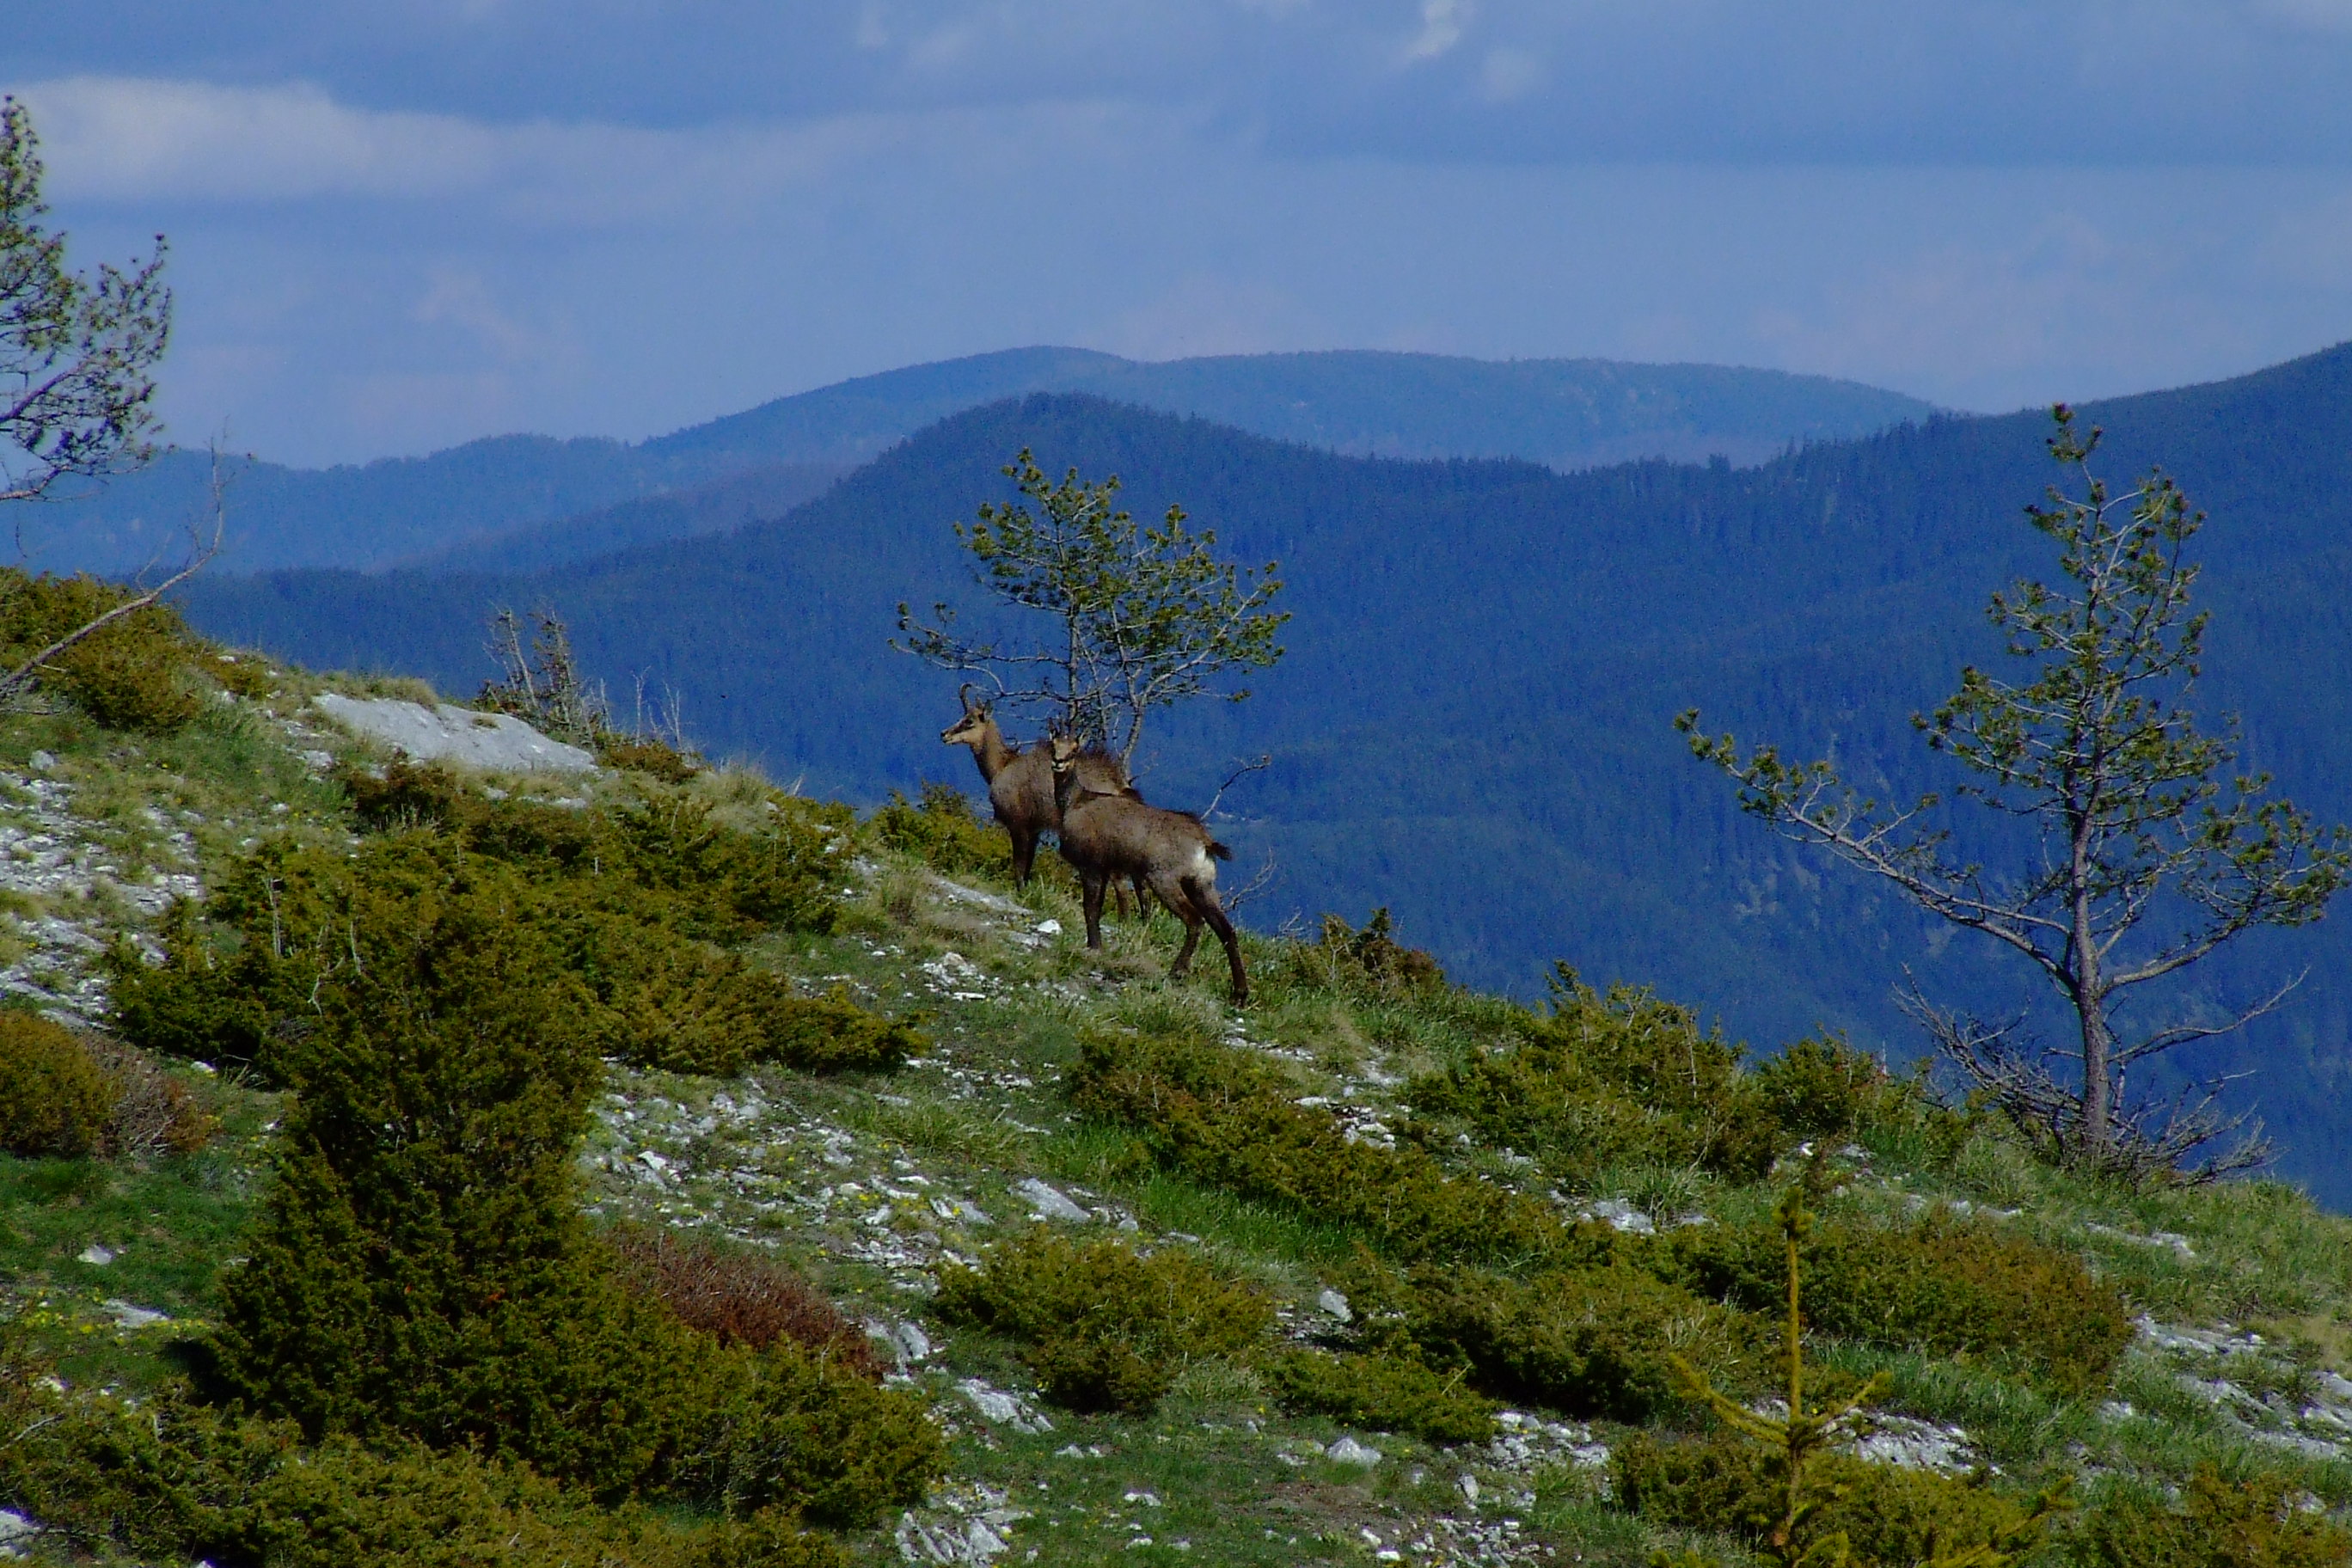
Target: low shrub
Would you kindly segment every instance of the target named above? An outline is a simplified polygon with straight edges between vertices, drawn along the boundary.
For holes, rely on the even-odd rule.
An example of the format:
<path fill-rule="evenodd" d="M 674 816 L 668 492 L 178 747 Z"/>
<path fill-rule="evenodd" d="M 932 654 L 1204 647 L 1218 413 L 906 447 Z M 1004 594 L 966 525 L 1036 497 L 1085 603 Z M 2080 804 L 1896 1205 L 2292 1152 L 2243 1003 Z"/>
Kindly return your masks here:
<path fill-rule="evenodd" d="M 107 729 L 163 732 L 182 728 L 202 711 L 206 686 L 197 670 L 205 650 L 171 607 L 153 604 L 125 614 L 50 658 L 36 677 L 40 686 L 67 698 Z M 134 591 L 86 574 L 70 577 L 32 574 L 13 567 L 0 570 L 0 669 L 15 669 L 55 642 L 133 598 Z"/>
<path fill-rule="evenodd" d="M 1244 1352 L 1258 1341 L 1273 1321 L 1272 1307 L 1256 1290 L 1224 1278 L 1190 1253 L 1168 1247 L 1146 1257 L 1112 1239 L 1079 1242 L 1041 1227 L 996 1246 L 978 1269 L 943 1267 L 935 1307 L 947 1320 L 983 1327 L 1022 1343 L 1049 1397 L 1073 1409 L 1143 1412 L 1154 1407 L 1187 1359 Z"/>
<path fill-rule="evenodd" d="M 353 900 L 344 931 L 350 966 L 320 994 L 313 1028 L 284 1042 L 272 1061 L 296 1093 L 278 1145 L 276 1179 L 245 1242 L 246 1260 L 224 1275 L 210 1381 L 257 1413 L 292 1419 L 310 1441 L 343 1435 L 377 1444 L 404 1437 L 530 1467 L 604 1497 L 677 1495 L 750 1510 L 778 1503 L 849 1523 L 919 1496 L 941 1461 L 939 1436 L 912 1396 L 877 1388 L 840 1357 L 779 1338 L 761 1352 L 730 1350 L 621 1287 L 579 1216 L 573 1155 L 602 1075 L 579 982 L 546 958 L 530 926 L 512 921 L 514 878 L 464 858 L 448 883 L 415 900 Z"/>
<path fill-rule="evenodd" d="M 1941 1552 L 1955 1556 L 1973 1547 L 2017 1548 L 2040 1532 L 2029 1510 L 1975 1482 L 1832 1454 L 1816 1457 L 1804 1470 L 1809 1492 L 1821 1505 L 1801 1521 L 1790 1554 L 1802 1553 L 1840 1534 L 1845 1536 L 1854 1568 L 1912 1568 Z M 1780 1521 L 1786 1497 L 1780 1458 L 1763 1447 L 1731 1436 L 1680 1441 L 1639 1432 L 1617 1447 L 1611 1458 L 1614 1494 L 1622 1507 L 1654 1523 L 1721 1532 L 1761 1546 Z"/>
<path fill-rule="evenodd" d="M 1843 1140 L 1917 1091 L 1907 1082 L 1892 1078 L 1881 1061 L 1837 1038 L 1801 1040 L 1759 1063 L 1749 1074 L 1764 1110 L 1783 1135 L 1795 1140 Z"/>
<path fill-rule="evenodd" d="M 2352 1532 L 2325 1515 L 2304 1511 L 2292 1499 L 2297 1487 L 2284 1477 L 2268 1473 L 2233 1483 L 2210 1466 L 2198 1468 L 2177 1503 L 2162 1497 L 2119 1489 L 2086 1515 L 2066 1542 L 2066 1560 L 2077 1568 L 2336 1568 L 2352 1560 Z"/>
<path fill-rule="evenodd" d="M 208 1145 L 219 1130 L 219 1121 L 204 1098 L 183 1080 L 164 1071 L 144 1053 L 101 1037 L 87 1036 L 80 1042 L 93 1061 L 113 1081 L 118 1092 L 102 1141 L 103 1152 L 113 1156 L 145 1157 L 194 1152 Z"/>
<path fill-rule="evenodd" d="M 82 1156 L 100 1151 L 123 1091 L 120 1079 L 106 1070 L 73 1032 L 37 1014 L 0 1009 L 0 1148 L 20 1155 Z"/>
<path fill-rule="evenodd" d="M 1296 1105 L 1296 1086 L 1265 1060 L 1202 1038 L 1120 1036 L 1089 1038 L 1065 1085 L 1073 1104 L 1082 1112 L 1132 1127 L 1154 1162 L 1257 1200 L 1277 1204 L 1360 1233 L 1377 1249 L 1396 1258 L 1445 1258 L 1511 1262 L 1585 1260 L 1608 1250 L 1614 1235 L 1604 1227 L 1565 1227 L 1544 1205 L 1498 1187 L 1451 1178 L 1427 1152 L 1406 1143 L 1390 1151 L 1350 1140 L 1336 1119 L 1320 1109 Z"/>
<path fill-rule="evenodd" d="M 982 821 L 972 802 L 960 791 L 946 784 L 926 783 L 914 803 L 896 790 L 867 821 L 865 830 L 884 847 L 908 855 L 942 872 L 984 874 L 1003 881 L 1012 879 L 1012 846 L 1009 835 L 992 821 Z"/>
<path fill-rule="evenodd" d="M 1366 1429 L 1412 1434 L 1442 1445 L 1483 1441 L 1493 1436 L 1498 1405 L 1465 1385 L 1465 1369 L 1441 1374 L 1412 1356 L 1378 1353 L 1341 1354 L 1295 1349 L 1262 1356 L 1255 1363 L 1284 1408 L 1295 1414 L 1325 1415 Z"/>
<path fill-rule="evenodd" d="M 594 742 L 598 760 L 609 767 L 642 773 L 665 784 L 681 784 L 703 771 L 700 759 L 653 737 L 625 736 L 611 731 L 599 731 Z"/>
<path fill-rule="evenodd" d="M 1509 1049 L 1478 1049 L 1465 1063 L 1417 1079 L 1407 1089 L 1409 1102 L 1423 1115 L 1460 1119 L 1491 1142 L 1538 1157 L 1551 1173 L 1587 1183 L 1609 1167 L 1639 1163 L 1690 1165 L 1744 1183 L 1762 1176 L 1790 1140 L 1741 1067 L 1741 1048 L 1701 1026 L 1689 1010 L 1628 985 L 1599 994 L 1562 964 L 1554 979 L 1552 1011 L 1524 1019 L 1521 1042 Z"/>
<path fill-rule="evenodd" d="M 1389 909 L 1376 908 L 1360 931 L 1337 914 L 1324 914 L 1318 942 L 1292 943 L 1285 952 L 1286 963 L 1294 978 L 1306 984 L 1365 991 L 1382 994 L 1444 987 L 1447 980 L 1437 960 L 1426 952 L 1404 946 L 1394 940 Z"/>
<path fill-rule="evenodd" d="M 1678 1406 L 1675 1355 L 1735 1384 L 1754 1384 L 1764 1363 L 1754 1321 L 1625 1266 L 1555 1270 L 1517 1279 L 1467 1268 L 1425 1266 L 1396 1271 L 1360 1256 L 1346 1277 L 1346 1292 L 1360 1319 L 1354 1337 L 1361 1347 L 1414 1359 L 1441 1371 L 1466 1370 L 1468 1382 L 1489 1396 L 1591 1415 L 1640 1422 Z"/>
<path fill-rule="evenodd" d="M 126 943 L 110 956 L 118 1025 L 134 1042 L 170 1055 L 252 1066 L 265 1081 L 283 1081 L 278 1058 L 319 1025 L 323 994 L 352 981 L 354 921 L 389 930 L 429 921 L 454 887 L 493 888 L 519 942 L 550 970 L 567 971 L 583 983 L 562 993 L 599 1054 L 665 1069 L 731 1076 L 761 1060 L 814 1072 L 893 1069 L 924 1043 L 910 1026 L 875 1016 L 840 997 L 808 998 L 695 933 L 732 928 L 739 902 L 683 913 L 682 894 L 599 873 L 598 825 L 559 808 L 490 813 L 442 770 L 388 768 L 362 807 L 417 826 L 369 838 L 355 855 L 271 845 L 246 858 L 219 886 L 202 921 L 194 907 L 179 906 L 164 921 L 165 962 L 151 967 Z M 493 845 L 495 856 L 466 847 L 467 837 Z"/>
<path fill-rule="evenodd" d="M 1885 1346 L 2011 1363 L 2063 1393 L 2081 1393 L 2101 1385 L 2134 1336 L 2132 1314 L 2117 1289 L 2093 1277 L 2078 1258 L 1986 1222 L 1938 1210 L 1906 1226 L 1880 1227 L 1832 1220 L 1821 1224 L 1807 1245 L 1801 1275 L 1809 1321 L 1822 1331 Z M 1763 1313 L 1786 1301 L 1785 1244 L 1773 1228 L 1761 1226 L 1689 1226 L 1633 1250 L 1656 1271 L 1700 1294 Z"/>
<path fill-rule="evenodd" d="M 607 1510 L 519 1467 L 488 1462 L 465 1449 L 443 1454 L 396 1440 L 371 1449 L 344 1437 L 306 1447 L 297 1427 L 195 1404 L 184 1384 L 168 1385 L 137 1407 L 66 1390 L 26 1374 L 40 1369 L 21 1356 L 0 1371 L 0 1415 L 17 1439 L 0 1449 L 0 1503 L 29 1516 L 87 1553 L 292 1568 L 343 1568 L 355 1563 L 399 1568 L 555 1568 L 591 1563 L 609 1568 L 839 1568 L 840 1550 L 776 1510 L 681 1530 L 639 1510 Z"/>
<path fill-rule="evenodd" d="M 871 1528 L 897 1509 L 919 1502 L 947 1468 L 946 1442 L 920 1396 L 874 1384 L 838 1357 L 781 1337 L 761 1352 L 732 1352 L 717 1357 L 698 1397 L 690 1383 L 681 1416 L 689 1439 L 663 1480 L 662 1492 L 746 1515 L 768 1509 L 802 1512 L 814 1521 L 843 1528 Z"/>
<path fill-rule="evenodd" d="M 782 1338 L 833 1358 L 866 1377 L 878 1382 L 886 1368 L 866 1335 L 811 1282 L 772 1260 L 745 1251 L 722 1249 L 705 1240 L 681 1237 L 672 1230 L 626 1226 L 604 1238 L 620 1263 L 620 1281 L 635 1292 L 660 1303 L 676 1320 L 728 1345 L 763 1350 Z"/>

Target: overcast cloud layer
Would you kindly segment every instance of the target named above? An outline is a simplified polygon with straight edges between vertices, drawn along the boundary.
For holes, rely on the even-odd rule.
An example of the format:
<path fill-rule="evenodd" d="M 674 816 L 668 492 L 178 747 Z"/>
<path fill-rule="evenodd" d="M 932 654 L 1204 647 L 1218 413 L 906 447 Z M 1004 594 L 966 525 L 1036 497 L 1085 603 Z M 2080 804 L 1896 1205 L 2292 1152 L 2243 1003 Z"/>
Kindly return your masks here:
<path fill-rule="evenodd" d="M 1739 363 L 1855 376 L 1959 406 L 1991 408 L 2224 375 L 2352 337 L 2352 0 L 2027 5 L 1570 0 L 1062 0 L 653 4 L 641 0 L 374 0 L 374 4 L 16 0 L 0 79 L 32 106 L 47 142 L 58 213 L 85 259 L 131 254 L 158 228 L 172 235 L 183 316 L 165 385 L 173 430 L 310 463 L 422 450 L 501 430 L 645 436 L 857 373 L 1024 342 L 1072 342 L 1139 356 L 1344 346 Z"/>

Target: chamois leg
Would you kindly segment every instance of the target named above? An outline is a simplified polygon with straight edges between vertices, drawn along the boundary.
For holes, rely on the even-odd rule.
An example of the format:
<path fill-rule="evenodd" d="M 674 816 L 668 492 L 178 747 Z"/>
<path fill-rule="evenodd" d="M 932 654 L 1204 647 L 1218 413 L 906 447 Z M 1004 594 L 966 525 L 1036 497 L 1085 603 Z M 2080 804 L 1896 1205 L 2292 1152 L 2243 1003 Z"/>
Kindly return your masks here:
<path fill-rule="evenodd" d="M 1100 950 L 1103 946 L 1101 935 L 1101 918 L 1108 878 L 1098 873 L 1088 872 L 1082 875 L 1082 900 L 1087 940 L 1087 944 L 1090 950 Z"/>
<path fill-rule="evenodd" d="M 1205 919 L 1215 931 L 1228 957 L 1233 1003 L 1236 1005 L 1245 1005 L 1248 999 L 1248 983 L 1234 928 L 1222 909 L 1213 885 L 1204 887 L 1195 879 L 1188 878 L 1182 883 L 1183 889 L 1202 919 Z"/>
<path fill-rule="evenodd" d="M 1139 873 L 1130 879 L 1135 900 L 1136 915 L 1139 921 L 1149 921 L 1150 914 L 1150 897 L 1146 877 Z"/>
<path fill-rule="evenodd" d="M 1034 831 L 1007 825 L 1012 843 L 1013 868 L 1016 888 L 1024 889 L 1031 877 L 1039 835 Z"/>
<path fill-rule="evenodd" d="M 1186 935 L 1170 971 L 1171 979 L 1181 979 L 1189 973 L 1191 963 L 1198 945 L 1201 922 L 1198 914 L 1187 910 L 1183 914 Z"/>

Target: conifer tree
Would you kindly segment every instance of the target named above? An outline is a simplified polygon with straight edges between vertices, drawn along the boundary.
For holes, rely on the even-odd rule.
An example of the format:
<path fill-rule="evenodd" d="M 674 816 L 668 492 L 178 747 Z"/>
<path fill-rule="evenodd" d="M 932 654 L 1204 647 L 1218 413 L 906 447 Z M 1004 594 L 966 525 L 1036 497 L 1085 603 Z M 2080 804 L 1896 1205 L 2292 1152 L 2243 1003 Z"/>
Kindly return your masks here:
<path fill-rule="evenodd" d="M 1955 795 L 2027 832 L 2033 842 L 2004 874 L 1956 852 L 1937 795 L 1891 810 L 1845 786 L 1830 762 L 1789 763 L 1770 745 L 1743 754 L 1732 737 L 1701 733 L 1696 709 L 1677 719 L 1696 754 L 1730 775 L 1744 810 L 1885 880 L 1932 914 L 1990 938 L 2039 971 L 2074 1016 L 2074 1041 L 2046 1053 L 2028 1048 L 2013 1030 L 1942 1010 L 1914 989 L 1907 1002 L 1947 1055 L 2065 1163 L 2131 1175 L 2210 1177 L 2261 1161 L 2267 1148 L 2255 1137 L 2186 1172 L 2192 1152 L 2239 1125 L 2212 1110 L 2220 1085 L 2207 1085 L 2202 1102 L 2130 1106 L 2122 1097 L 2128 1070 L 2180 1045 L 2225 1034 L 2272 1009 L 2294 982 L 2218 1022 L 2188 1013 L 2126 1030 L 2123 1008 L 2140 988 L 2178 974 L 2252 931 L 2313 922 L 2352 873 L 2352 842 L 2268 792 L 2268 775 L 2235 776 L 2236 727 L 2201 733 L 2184 701 L 2200 670 L 2207 616 L 2189 606 L 2198 572 L 2187 551 L 2205 519 L 2160 469 L 2119 495 L 2091 471 L 2101 432 L 2081 433 L 2062 404 L 2048 448 L 2072 481 L 2025 510 L 2029 522 L 2059 548 L 2060 586 L 2025 580 L 1992 596 L 1989 610 L 2022 679 L 1966 668 L 1958 689 L 1930 715 L 1913 717 L 1928 745 L 1969 772 Z M 2052 1058 L 2074 1063 L 2070 1083 L 2046 1066 Z"/>

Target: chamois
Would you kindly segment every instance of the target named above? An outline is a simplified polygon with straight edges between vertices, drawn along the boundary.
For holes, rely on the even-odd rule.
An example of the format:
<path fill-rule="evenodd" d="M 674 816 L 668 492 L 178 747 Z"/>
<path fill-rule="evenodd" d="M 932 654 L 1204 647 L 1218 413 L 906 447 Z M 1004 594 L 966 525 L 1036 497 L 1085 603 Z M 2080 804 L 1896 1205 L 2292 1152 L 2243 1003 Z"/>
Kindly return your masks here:
<path fill-rule="evenodd" d="M 1087 782 L 1089 756 L 1073 738 L 1056 735 L 1051 742 L 1053 779 L 1061 820 L 1060 852 L 1080 874 L 1088 948 L 1101 949 L 1100 919 L 1106 889 L 1115 879 L 1130 879 L 1149 886 L 1168 910 L 1184 922 L 1187 935 L 1171 970 L 1172 978 L 1187 974 L 1203 921 L 1215 931 L 1229 961 L 1233 1002 L 1246 1004 L 1249 987 L 1234 926 L 1219 904 L 1214 860 L 1232 858 L 1232 850 L 1215 839 L 1197 816 L 1150 805 L 1131 795 L 1097 790 Z"/>
<path fill-rule="evenodd" d="M 973 703 L 967 685 L 960 694 L 964 716 L 941 732 L 941 742 L 969 746 L 985 783 L 996 820 L 1006 829 L 1013 845 L 1013 867 L 1017 886 L 1026 888 L 1040 836 L 1061 826 L 1049 752 L 1041 745 L 1022 752 L 1006 742 L 987 703 Z M 1111 757 L 1088 754 L 1080 764 L 1081 776 L 1089 789 L 1140 800 L 1122 766 Z M 1135 883 L 1139 902 L 1142 893 L 1142 882 Z M 1126 894 L 1120 893 L 1122 917 Z"/>

